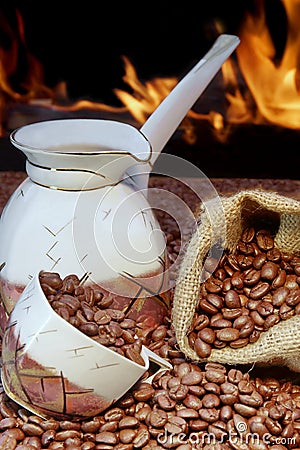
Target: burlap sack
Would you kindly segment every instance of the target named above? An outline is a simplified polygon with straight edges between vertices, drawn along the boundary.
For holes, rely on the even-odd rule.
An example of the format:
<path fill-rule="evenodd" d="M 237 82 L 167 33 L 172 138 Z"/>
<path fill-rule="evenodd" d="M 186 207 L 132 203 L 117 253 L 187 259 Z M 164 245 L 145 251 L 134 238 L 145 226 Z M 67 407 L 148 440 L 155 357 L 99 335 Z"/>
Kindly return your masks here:
<path fill-rule="evenodd" d="M 174 292 L 174 297 L 172 309 L 172 321 L 178 344 L 181 351 L 192 360 L 205 362 L 210 361 L 226 364 L 255 364 L 263 366 L 268 365 L 284 365 L 296 372 L 300 372 L 300 316 L 296 316 L 278 323 L 267 331 L 262 333 L 258 341 L 238 349 L 233 349 L 228 346 L 222 349 L 213 349 L 208 359 L 201 359 L 190 346 L 188 340 L 188 335 L 197 305 L 199 296 L 203 264 L 208 253 L 214 245 L 222 243 L 224 249 L 233 252 L 246 226 L 265 217 L 269 221 L 277 222 L 275 240 L 275 247 L 284 252 L 293 255 L 300 255 L 300 201 L 285 197 L 273 192 L 268 192 L 261 190 L 246 190 L 220 200 L 223 210 L 218 209 L 215 214 L 207 214 L 207 208 L 203 206 L 199 212 L 199 225 L 188 244 L 178 275 L 178 279 Z"/>

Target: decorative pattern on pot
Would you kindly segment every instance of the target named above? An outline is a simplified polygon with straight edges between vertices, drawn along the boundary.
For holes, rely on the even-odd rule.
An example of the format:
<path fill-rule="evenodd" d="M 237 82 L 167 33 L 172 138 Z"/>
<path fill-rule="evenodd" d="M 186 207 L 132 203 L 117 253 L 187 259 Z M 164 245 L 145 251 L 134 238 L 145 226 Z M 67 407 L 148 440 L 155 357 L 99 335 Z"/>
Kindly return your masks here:
<path fill-rule="evenodd" d="M 8 325 L 4 334 L 2 350 L 2 381 L 6 392 L 14 400 L 34 413 L 44 417 L 71 418 L 81 418 L 94 416 L 108 407 L 130 389 L 149 368 L 149 358 L 155 358 L 155 362 L 166 367 L 172 367 L 169 363 L 156 356 L 143 346 L 141 352 L 141 356 L 144 361 L 144 365 L 139 364 L 98 343 L 81 332 L 58 315 L 51 307 L 42 290 L 37 273 L 27 286 L 19 298 L 10 316 Z"/>
<path fill-rule="evenodd" d="M 3 305 L 6 315 L 2 312 L 2 329 L 18 297 L 34 274 L 41 269 L 59 272 L 63 276 L 71 272 L 83 277 L 88 274 L 87 283 L 103 286 L 103 293 L 115 296 L 115 304 L 140 320 L 149 315 L 153 318 L 153 324 L 161 322 L 169 305 L 167 289 L 165 240 L 157 220 L 142 190 L 138 190 L 126 174 L 126 170 L 138 161 L 142 164 L 147 163 L 151 155 L 151 145 L 134 127 L 116 122 L 84 119 L 68 119 L 31 124 L 15 131 L 12 136 L 12 142 L 26 154 L 28 177 L 15 191 L 5 207 L 0 220 L 0 233 L 2 240 L 0 251 L 0 259 L 4 264 L 0 273 Z M 128 149 L 133 149 L 131 154 Z"/>

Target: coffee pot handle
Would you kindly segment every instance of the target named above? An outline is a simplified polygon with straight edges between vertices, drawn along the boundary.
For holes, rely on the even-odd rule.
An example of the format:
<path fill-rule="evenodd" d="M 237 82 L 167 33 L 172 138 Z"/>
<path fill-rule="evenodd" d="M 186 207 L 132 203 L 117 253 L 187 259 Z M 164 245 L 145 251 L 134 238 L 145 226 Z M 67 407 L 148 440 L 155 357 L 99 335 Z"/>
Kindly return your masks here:
<path fill-rule="evenodd" d="M 231 54 L 239 44 L 240 40 L 236 35 L 221 34 L 210 49 L 205 55 L 184 77 L 173 89 L 154 111 L 142 126 L 140 131 L 150 143 L 152 148 L 152 154 L 150 162 L 146 166 L 142 167 L 133 166 L 129 171 L 132 176 L 136 175 L 135 182 L 139 189 L 148 189 L 149 174 L 157 158 L 170 138 L 182 121 L 187 113 L 217 73 L 225 61 Z"/>

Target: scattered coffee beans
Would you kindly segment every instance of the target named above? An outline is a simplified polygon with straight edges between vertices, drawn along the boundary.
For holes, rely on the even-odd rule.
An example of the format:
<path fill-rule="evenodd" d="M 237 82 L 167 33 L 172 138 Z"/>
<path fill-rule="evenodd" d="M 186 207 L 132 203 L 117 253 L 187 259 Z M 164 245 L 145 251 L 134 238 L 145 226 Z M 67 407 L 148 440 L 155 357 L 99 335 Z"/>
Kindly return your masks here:
<path fill-rule="evenodd" d="M 69 275 L 62 279 L 58 273 L 42 271 L 39 276 L 41 286 L 45 295 L 55 312 L 72 325 L 91 338 L 101 344 L 141 365 L 146 365 L 141 355 L 142 341 L 136 337 L 137 325 L 133 319 L 126 318 L 122 311 L 110 308 L 113 302 L 113 298 L 109 296 L 103 296 L 101 291 L 88 286 L 81 285 L 79 278 L 75 275 Z"/>
<path fill-rule="evenodd" d="M 0 391 L 0 449 L 11 450 L 133 450 L 137 449 L 154 450 L 164 449 L 193 450 L 203 449 L 208 450 L 287 450 L 300 448 L 300 386 L 295 382 L 276 379 L 268 375 L 268 369 L 264 369 L 264 375 L 254 376 L 235 367 L 226 367 L 217 363 L 194 364 L 186 359 L 178 349 L 170 320 L 166 318 L 165 323 L 156 328 L 143 331 L 142 342 L 162 357 L 169 359 L 174 369 L 158 373 L 151 382 L 146 378 L 148 373 L 117 402 L 99 415 L 81 421 L 51 419 L 45 420 L 20 407 Z M 69 314 L 73 307 L 64 308 L 69 301 L 68 295 L 73 298 L 71 302 L 86 302 L 91 309 L 96 306 L 97 310 L 106 311 L 110 304 L 104 305 L 101 294 L 79 286 L 78 280 L 72 275 L 63 280 L 56 276 L 53 287 L 46 281 L 47 273 L 43 272 L 45 292 L 51 303 L 64 283 L 63 305 L 56 305 L 62 315 L 68 313 L 71 324 L 76 314 Z M 213 268 L 214 260 L 206 268 L 212 274 L 210 294 L 220 295 L 215 289 L 228 278 L 232 279 L 229 289 L 226 280 L 224 289 L 236 291 L 243 304 L 236 309 L 242 308 L 244 314 L 237 314 L 236 318 L 244 315 L 249 316 L 243 303 L 248 295 L 239 284 L 237 275 L 229 274 L 229 255 L 225 255 L 219 270 Z M 165 223 L 165 232 L 169 232 L 168 248 L 175 262 L 181 242 L 170 220 L 170 224 Z M 209 325 L 213 315 L 203 311 L 202 318 L 197 318 L 199 327 L 212 329 L 204 332 L 207 341 L 211 341 L 217 329 Z M 278 271 L 290 275 L 295 275 L 295 261 L 282 256 Z M 223 306 L 227 313 L 221 320 L 234 321 L 236 296 L 230 293 L 226 300 L 231 307 Z M 273 298 L 273 308 L 280 309 L 283 294 L 280 290 Z M 248 256 L 255 257 L 255 252 L 267 253 L 253 244 L 255 251 Z M 291 286 L 281 279 L 276 289 L 285 285 L 290 291 Z M 267 278 L 260 281 L 270 283 L 270 273 L 267 265 Z M 181 196 L 176 184 L 171 184 L 172 190 Z M 79 313 L 85 317 L 84 323 L 91 321 L 85 315 L 82 308 Z M 246 300 L 260 302 L 260 298 Z M 159 181 L 159 186 L 169 184 Z M 269 291 L 264 299 L 269 298 Z M 243 329 L 240 322 L 238 329 Z M 204 326 L 199 325 L 203 320 Z M 257 333 L 263 330 L 256 329 Z"/>
<path fill-rule="evenodd" d="M 282 320 L 286 320 L 296 314 L 300 314 L 300 258 L 285 254 L 274 247 L 274 240 L 270 231 L 261 229 L 257 231 L 250 226 L 244 232 L 233 254 L 225 253 L 218 262 L 212 258 L 208 258 L 205 264 L 204 269 L 209 276 L 201 285 L 199 301 L 193 323 L 188 338 L 190 344 L 201 358 L 208 358 L 213 348 L 220 349 L 228 345 L 233 348 L 240 348 L 258 340 L 261 333 L 267 330 Z"/>
<path fill-rule="evenodd" d="M 252 378 L 248 372 L 244 373 L 236 368 L 227 368 L 221 364 L 209 363 L 202 367 L 186 361 L 174 365 L 174 369 L 158 372 L 151 381 L 141 380 L 115 404 L 99 415 L 81 421 L 49 419 L 45 420 L 19 407 L 6 397 L 3 392 L 0 396 L 0 448 L 7 450 L 65 449 L 72 450 L 132 450 L 137 449 L 154 450 L 175 448 L 181 450 L 203 449 L 208 450 L 266 450 L 270 448 L 275 450 L 296 449 L 300 447 L 300 387 L 290 382 L 280 382 L 274 378 Z"/>

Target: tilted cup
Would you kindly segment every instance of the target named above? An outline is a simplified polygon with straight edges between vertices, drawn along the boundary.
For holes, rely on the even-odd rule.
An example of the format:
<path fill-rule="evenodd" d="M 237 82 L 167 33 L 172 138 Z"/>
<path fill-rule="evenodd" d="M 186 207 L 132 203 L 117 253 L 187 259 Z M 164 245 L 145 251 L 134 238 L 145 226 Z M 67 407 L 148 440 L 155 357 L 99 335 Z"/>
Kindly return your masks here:
<path fill-rule="evenodd" d="M 4 390 L 9 397 L 30 411 L 44 418 L 52 417 L 77 419 L 95 416 L 110 406 L 130 389 L 142 376 L 149 369 L 149 357 L 162 367 L 169 368 L 173 367 L 167 362 L 142 345 L 141 355 L 144 361 L 143 366 L 98 343 L 84 334 L 57 314 L 50 305 L 41 287 L 38 272 L 26 287 L 17 302 L 10 316 L 3 339 L 2 350 L 2 370 L 1 374 Z"/>

